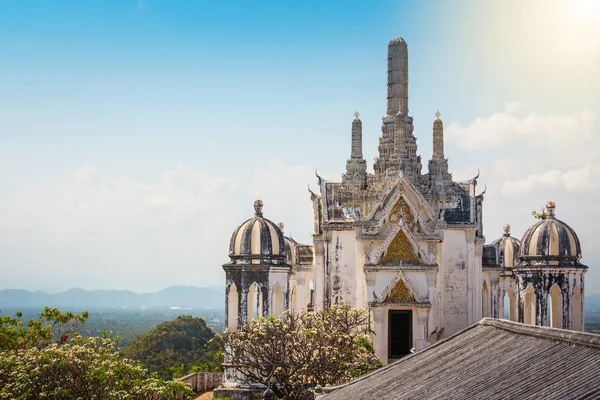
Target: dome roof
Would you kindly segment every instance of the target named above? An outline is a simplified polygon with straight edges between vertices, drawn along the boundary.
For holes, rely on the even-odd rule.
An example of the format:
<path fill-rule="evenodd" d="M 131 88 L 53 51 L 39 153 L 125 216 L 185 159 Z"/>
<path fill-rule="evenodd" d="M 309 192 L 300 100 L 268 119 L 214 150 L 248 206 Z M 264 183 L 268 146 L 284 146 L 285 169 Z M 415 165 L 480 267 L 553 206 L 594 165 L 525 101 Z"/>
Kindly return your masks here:
<path fill-rule="evenodd" d="M 517 265 L 520 246 L 520 241 L 514 237 L 510 236 L 510 231 L 511 227 L 508 224 L 504 226 L 504 233 L 502 237 L 492 242 L 492 244 L 498 245 L 500 263 L 503 267 L 507 268 L 511 268 Z"/>
<path fill-rule="evenodd" d="M 581 248 L 579 240 L 574 230 L 565 223 L 555 218 L 555 203 L 550 201 L 546 205 L 546 218 L 541 220 L 530 227 L 525 233 L 521 241 L 519 257 L 521 260 L 521 265 L 535 265 L 539 264 L 556 265 L 577 265 L 581 255 Z"/>
<path fill-rule="evenodd" d="M 280 264 L 285 263 L 286 256 L 285 251 L 285 244 L 282 232 L 276 224 L 269 220 L 263 217 L 262 210 L 263 202 L 259 200 L 254 201 L 255 216 L 243 222 L 233 233 L 230 243 L 229 255 L 233 263 L 247 263 L 258 264 L 265 263 Z"/>

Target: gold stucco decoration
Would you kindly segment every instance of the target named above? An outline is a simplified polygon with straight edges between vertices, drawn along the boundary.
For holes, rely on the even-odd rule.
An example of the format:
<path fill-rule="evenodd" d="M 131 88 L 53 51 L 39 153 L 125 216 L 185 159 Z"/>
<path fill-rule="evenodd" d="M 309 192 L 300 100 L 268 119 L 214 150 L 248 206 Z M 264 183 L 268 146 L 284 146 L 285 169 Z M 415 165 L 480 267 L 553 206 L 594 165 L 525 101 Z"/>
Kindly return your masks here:
<path fill-rule="evenodd" d="M 390 222 L 395 223 L 402 223 L 406 226 L 409 231 L 414 232 L 420 232 L 419 224 L 416 220 L 410 208 L 405 199 L 401 197 L 396 203 L 391 210 L 389 218 Z"/>
<path fill-rule="evenodd" d="M 386 303 L 408 303 L 415 302 L 415 299 L 406 285 L 402 279 L 399 279 L 398 281 L 390 292 L 386 297 L 384 301 Z"/>
<path fill-rule="evenodd" d="M 408 238 L 402 230 L 400 230 L 390 244 L 385 254 L 382 259 L 381 264 L 388 265 L 408 264 L 415 265 L 419 265 L 419 259 L 414 250 L 413 247 Z"/>

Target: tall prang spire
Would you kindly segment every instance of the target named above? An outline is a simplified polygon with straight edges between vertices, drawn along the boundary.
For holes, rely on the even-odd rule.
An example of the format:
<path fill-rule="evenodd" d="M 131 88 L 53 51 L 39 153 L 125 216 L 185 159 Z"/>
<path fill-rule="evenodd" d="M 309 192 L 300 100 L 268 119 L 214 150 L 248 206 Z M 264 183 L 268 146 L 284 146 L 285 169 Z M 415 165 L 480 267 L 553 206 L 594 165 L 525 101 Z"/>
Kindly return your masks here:
<path fill-rule="evenodd" d="M 366 162 L 363 158 L 362 147 L 362 123 L 358 116 L 360 115 L 357 110 L 354 114 L 355 118 L 352 123 L 351 137 L 351 157 L 347 160 L 346 167 L 346 173 L 343 177 L 344 182 L 347 180 L 365 182 L 367 177 L 366 166 Z"/>
<path fill-rule="evenodd" d="M 433 123 L 433 152 L 432 159 L 444 159 L 444 148 L 443 127 L 443 123 L 440 118 L 441 114 L 438 109 L 435 114 L 436 118 Z"/>
<path fill-rule="evenodd" d="M 388 64 L 387 71 L 388 75 L 387 82 L 387 116 L 394 116 L 399 110 L 404 114 L 408 114 L 408 54 L 407 45 L 403 38 L 398 37 L 391 40 L 388 45 Z"/>
<path fill-rule="evenodd" d="M 448 170 L 448 160 L 444 158 L 443 122 L 440 118 L 441 114 L 438 109 L 435 114 L 436 118 L 433 123 L 433 149 L 432 158 L 429 162 L 428 168 L 430 177 L 434 186 L 441 187 L 450 177 Z"/>
<path fill-rule="evenodd" d="M 352 133 L 351 154 L 351 158 L 356 158 L 363 159 L 362 148 L 362 123 L 359 117 L 360 113 L 356 110 L 354 114 L 355 118 L 352 123 Z"/>
<path fill-rule="evenodd" d="M 387 71 L 388 75 L 387 90 L 387 113 L 382 119 L 382 134 L 379 141 L 379 157 L 375 159 L 374 168 L 375 173 L 391 176 L 396 176 L 398 172 L 402 172 L 407 178 L 415 181 L 419 179 L 421 172 L 421 160 L 417 153 L 416 139 L 413 134 L 413 118 L 408 115 L 408 51 L 406 43 L 402 38 L 398 37 L 391 40 L 388 45 L 388 62 Z"/>

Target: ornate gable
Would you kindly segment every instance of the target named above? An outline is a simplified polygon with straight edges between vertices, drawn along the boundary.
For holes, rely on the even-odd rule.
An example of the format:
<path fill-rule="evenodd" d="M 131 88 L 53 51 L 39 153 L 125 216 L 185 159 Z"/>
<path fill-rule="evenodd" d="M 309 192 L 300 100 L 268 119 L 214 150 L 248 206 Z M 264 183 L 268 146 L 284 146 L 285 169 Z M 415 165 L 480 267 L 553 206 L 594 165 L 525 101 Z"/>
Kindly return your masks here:
<path fill-rule="evenodd" d="M 416 302 L 415 298 L 410 289 L 405 284 L 403 278 L 399 279 L 391 290 L 384 299 L 384 303 L 412 303 Z"/>
<path fill-rule="evenodd" d="M 401 228 L 390 244 L 381 260 L 381 264 L 388 265 L 408 264 L 415 265 L 420 264 L 420 260 L 408 238 Z"/>

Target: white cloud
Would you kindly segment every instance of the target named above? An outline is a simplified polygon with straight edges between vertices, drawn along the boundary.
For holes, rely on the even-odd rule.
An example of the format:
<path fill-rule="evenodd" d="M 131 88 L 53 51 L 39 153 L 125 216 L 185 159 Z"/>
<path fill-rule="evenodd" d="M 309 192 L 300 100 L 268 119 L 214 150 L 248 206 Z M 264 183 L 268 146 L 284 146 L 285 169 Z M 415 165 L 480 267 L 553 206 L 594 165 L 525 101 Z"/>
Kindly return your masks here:
<path fill-rule="evenodd" d="M 505 112 L 495 113 L 487 117 L 480 117 L 466 125 L 456 122 L 449 125 L 444 131 L 447 138 L 465 148 L 490 148 L 504 146 L 530 146 L 535 149 L 577 144 L 593 136 L 596 127 L 597 115 L 589 110 L 585 109 L 575 113 L 561 115 L 549 114 L 525 113 L 524 105 L 519 102 L 507 103 Z"/>
<path fill-rule="evenodd" d="M 530 174 L 524 178 L 513 181 L 506 181 L 502 186 L 502 193 L 505 195 L 512 195 L 532 193 L 545 189 L 550 189 L 563 190 L 571 192 L 586 192 L 595 190 L 598 187 L 597 182 L 600 177 L 598 173 L 594 174 L 593 171 L 598 171 L 599 165 L 591 166 L 587 165 L 580 168 L 566 171 L 562 171 L 558 169 L 554 169 L 541 174 Z"/>
<path fill-rule="evenodd" d="M 224 278 L 221 266 L 227 259 L 230 235 L 238 224 L 253 215 L 253 199 L 263 199 L 265 216 L 275 222 L 284 221 L 286 233 L 301 241 L 309 241 L 312 228 L 312 209 L 306 185 L 315 179 L 313 169 L 307 165 L 288 165 L 279 160 L 271 160 L 267 164 L 254 168 L 248 180 L 213 174 L 179 165 L 148 181 L 110 175 L 88 164 L 64 176 L 54 176 L 37 185 L 23 186 L 0 195 L 0 252 L 3 256 L 0 275 L 10 279 L 25 273 L 37 278 L 44 277 L 49 286 L 81 286 L 89 288 L 127 288 L 135 290 L 152 290 L 175 284 L 221 284 Z"/>

